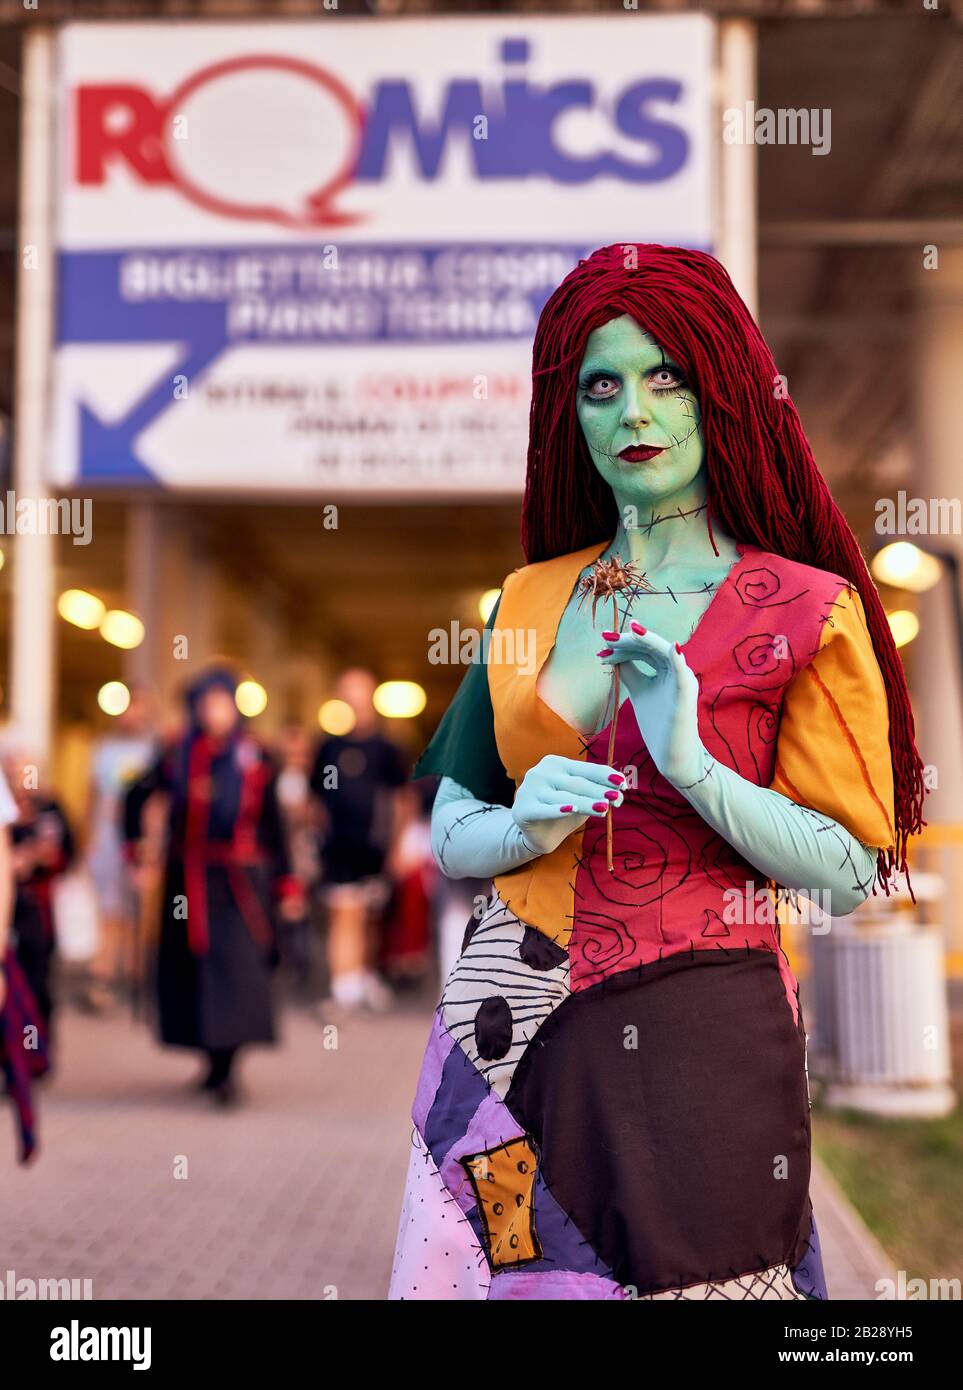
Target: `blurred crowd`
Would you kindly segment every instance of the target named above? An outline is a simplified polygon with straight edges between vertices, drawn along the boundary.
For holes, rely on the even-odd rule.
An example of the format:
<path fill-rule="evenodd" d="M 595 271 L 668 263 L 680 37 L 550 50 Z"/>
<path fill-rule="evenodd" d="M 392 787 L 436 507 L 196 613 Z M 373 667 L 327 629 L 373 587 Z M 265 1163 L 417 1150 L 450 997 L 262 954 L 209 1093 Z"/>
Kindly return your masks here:
<path fill-rule="evenodd" d="M 44 1041 L 45 1071 L 57 1058 L 57 1004 L 65 999 L 97 1016 L 126 1009 L 155 1028 L 163 1044 L 197 1049 L 206 1062 L 196 1085 L 224 1105 L 238 1099 L 235 1062 L 241 1047 L 274 1042 L 278 1001 L 309 1009 L 323 1023 L 354 1011 L 386 1012 L 404 995 L 429 990 L 451 965 L 481 885 L 450 882 L 437 873 L 431 854 L 429 815 L 435 780 L 410 781 L 409 759 L 385 732 L 373 702 L 376 679 L 361 668 L 343 671 L 335 693 L 354 718 L 348 733 L 316 735 L 291 723 L 269 745 L 237 711 L 235 674 L 226 666 L 206 669 L 186 691 L 184 716 L 175 733 L 159 733 L 151 692 L 134 688 L 127 708 L 91 748 L 89 806 L 82 825 L 72 827 L 62 805 L 9 735 L 2 748 L 12 873 L 10 927 L 0 952 L 18 975 L 22 1018 L 35 1018 Z"/>

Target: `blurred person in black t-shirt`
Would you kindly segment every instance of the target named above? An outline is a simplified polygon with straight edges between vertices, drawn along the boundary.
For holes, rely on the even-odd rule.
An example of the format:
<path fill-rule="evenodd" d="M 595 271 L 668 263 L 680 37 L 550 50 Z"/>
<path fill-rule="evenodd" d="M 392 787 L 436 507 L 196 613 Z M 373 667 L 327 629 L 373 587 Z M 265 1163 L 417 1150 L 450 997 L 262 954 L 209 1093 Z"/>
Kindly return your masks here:
<path fill-rule="evenodd" d="M 391 996 L 374 969 L 378 948 L 376 927 L 390 895 L 389 860 L 401 830 L 407 804 L 398 792 L 407 782 L 407 766 L 400 749 L 381 733 L 373 699 L 376 681 L 365 669 L 346 670 L 337 681 L 336 696 L 350 706 L 356 719 L 350 734 L 325 738 L 317 751 L 309 784 L 322 809 L 324 825 L 321 897 L 328 911 L 328 952 L 332 997 L 344 1008 L 369 1007 L 378 1010 L 386 1008 Z"/>

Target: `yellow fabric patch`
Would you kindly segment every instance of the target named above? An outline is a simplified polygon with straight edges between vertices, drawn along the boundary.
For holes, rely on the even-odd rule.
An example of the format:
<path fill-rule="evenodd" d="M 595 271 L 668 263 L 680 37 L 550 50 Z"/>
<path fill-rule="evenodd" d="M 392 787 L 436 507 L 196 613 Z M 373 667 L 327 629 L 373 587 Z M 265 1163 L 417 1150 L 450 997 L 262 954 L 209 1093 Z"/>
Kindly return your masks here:
<path fill-rule="evenodd" d="M 784 696 L 772 789 L 835 820 L 866 846 L 885 849 L 894 846 L 894 800 L 887 697 L 858 592 L 843 589 L 832 611 L 832 625 L 825 623 L 819 651 L 788 687 Z"/>
<path fill-rule="evenodd" d="M 519 786 L 527 771 L 549 752 L 584 762 L 585 749 L 581 736 L 538 696 L 536 688 L 539 673 L 554 646 L 559 622 L 582 570 L 606 548 L 604 543 L 515 570 L 505 582 L 493 631 L 502 633 L 497 646 L 493 640 L 491 652 L 534 651 L 534 660 L 524 664 L 490 656 L 487 667 L 497 749 L 508 776 Z M 574 902 L 573 886 L 582 842 L 581 830 L 567 838 L 557 849 L 493 880 L 498 893 L 511 911 L 564 948 L 571 937 Z"/>
<path fill-rule="evenodd" d="M 492 1269 L 496 1270 L 542 1259 L 542 1250 L 534 1228 L 534 1188 L 538 1159 L 533 1143 L 526 1135 L 492 1150 L 461 1158 L 461 1162 L 471 1178 L 483 1224 L 488 1258 Z"/>

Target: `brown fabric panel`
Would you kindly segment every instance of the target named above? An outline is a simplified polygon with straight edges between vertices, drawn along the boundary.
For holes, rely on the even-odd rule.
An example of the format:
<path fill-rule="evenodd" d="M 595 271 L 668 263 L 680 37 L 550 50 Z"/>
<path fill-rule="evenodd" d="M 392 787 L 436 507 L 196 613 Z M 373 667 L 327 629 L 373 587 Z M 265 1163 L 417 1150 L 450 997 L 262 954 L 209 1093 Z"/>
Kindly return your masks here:
<path fill-rule="evenodd" d="M 785 1263 L 793 1268 L 805 1252 L 809 1231 L 810 1127 L 803 1027 L 794 1022 L 773 952 L 755 950 L 732 952 L 706 950 L 653 963 L 568 997 L 542 1025 L 516 1069 L 505 1103 L 539 1148 L 542 1176 L 556 1199 L 619 1282 L 643 1293 L 723 1280 Z"/>

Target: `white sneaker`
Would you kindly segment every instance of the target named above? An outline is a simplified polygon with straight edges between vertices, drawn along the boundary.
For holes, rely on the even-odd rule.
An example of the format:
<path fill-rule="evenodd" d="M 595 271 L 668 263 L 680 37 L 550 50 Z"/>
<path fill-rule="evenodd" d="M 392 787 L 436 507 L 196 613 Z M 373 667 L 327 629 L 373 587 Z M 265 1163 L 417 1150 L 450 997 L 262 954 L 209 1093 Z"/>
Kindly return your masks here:
<path fill-rule="evenodd" d="M 358 970 L 335 976 L 331 979 L 331 994 L 333 1002 L 340 1007 L 349 1010 L 357 1010 L 363 1007 L 367 1001 L 366 986 L 366 972 Z"/>
<path fill-rule="evenodd" d="M 364 1002 L 372 1012 L 383 1014 L 389 1010 L 393 1002 L 393 993 L 373 971 L 364 971 Z"/>

